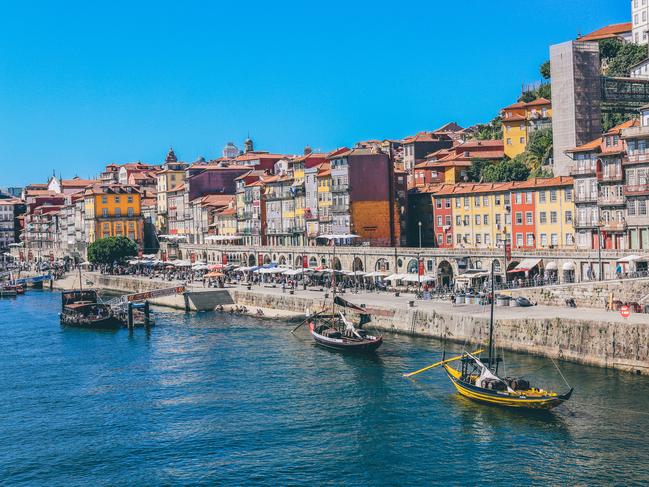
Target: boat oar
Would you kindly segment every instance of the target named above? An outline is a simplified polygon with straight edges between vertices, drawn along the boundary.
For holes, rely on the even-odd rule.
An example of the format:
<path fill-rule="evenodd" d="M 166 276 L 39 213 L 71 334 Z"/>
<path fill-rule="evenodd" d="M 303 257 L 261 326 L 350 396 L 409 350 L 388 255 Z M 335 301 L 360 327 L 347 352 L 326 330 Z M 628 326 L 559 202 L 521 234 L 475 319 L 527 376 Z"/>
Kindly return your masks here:
<path fill-rule="evenodd" d="M 405 377 L 410 377 L 426 371 L 444 364 L 459 360 L 464 356 L 464 354 L 455 357 L 438 362 L 418 370 L 413 372 L 402 375 Z M 472 353 L 474 354 L 478 354 L 484 351 L 482 350 L 478 350 Z"/>
<path fill-rule="evenodd" d="M 321 311 L 309 316 L 304 320 L 297 325 L 291 332 L 292 333 L 293 333 L 302 326 L 310 319 L 322 313 L 322 311 Z"/>

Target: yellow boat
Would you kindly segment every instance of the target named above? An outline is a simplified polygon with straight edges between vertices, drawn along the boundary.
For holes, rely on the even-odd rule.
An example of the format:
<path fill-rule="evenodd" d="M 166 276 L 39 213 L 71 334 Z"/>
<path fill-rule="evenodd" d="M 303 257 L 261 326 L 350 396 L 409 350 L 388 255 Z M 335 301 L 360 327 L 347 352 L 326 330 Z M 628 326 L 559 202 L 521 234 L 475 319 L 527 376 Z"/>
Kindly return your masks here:
<path fill-rule="evenodd" d="M 493 341 L 494 315 L 494 270 L 492 264 L 491 275 L 492 288 L 491 297 L 491 314 L 489 334 L 488 357 L 481 360 L 478 355 L 484 350 L 478 350 L 472 353 L 466 352 L 458 356 L 438 362 L 414 372 L 404 375 L 409 377 L 437 367 L 442 366 L 456 389 L 460 394 L 472 400 L 483 403 L 511 408 L 528 409 L 552 409 L 569 400 L 573 392 L 573 387 L 566 394 L 560 394 L 531 386 L 527 380 L 519 378 L 498 377 L 498 366 L 502 359 L 495 356 Z M 461 360 L 461 366 L 459 370 L 448 364 Z"/>

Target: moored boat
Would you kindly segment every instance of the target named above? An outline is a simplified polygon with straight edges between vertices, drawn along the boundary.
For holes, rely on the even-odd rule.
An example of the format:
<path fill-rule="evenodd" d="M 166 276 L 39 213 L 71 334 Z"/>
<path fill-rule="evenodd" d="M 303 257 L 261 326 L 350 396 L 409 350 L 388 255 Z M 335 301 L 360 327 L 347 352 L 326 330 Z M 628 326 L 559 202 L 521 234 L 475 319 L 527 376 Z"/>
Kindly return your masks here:
<path fill-rule="evenodd" d="M 485 350 L 478 350 L 474 352 L 466 351 L 460 355 L 436 363 L 404 376 L 410 377 L 430 369 L 442 366 L 453 385 L 459 394 L 472 400 L 485 404 L 521 409 L 541 409 L 548 410 L 556 407 L 571 398 L 574 389 L 568 385 L 569 391 L 562 394 L 532 386 L 528 380 L 522 378 L 500 377 L 498 368 L 503 359 L 495 355 L 494 340 L 494 269 L 492 263 L 491 274 L 491 314 L 488 347 L 488 356 L 482 360 L 479 355 Z M 449 364 L 460 361 L 461 366 L 458 370 Z M 564 381 L 568 384 L 564 376 L 557 367 Z"/>
<path fill-rule="evenodd" d="M 62 307 L 60 317 L 61 324 L 68 326 L 92 329 L 116 329 L 121 327 L 122 323 L 114 314 L 112 308 L 108 305 L 103 303 L 99 303 L 97 291 L 91 289 L 89 290 L 70 290 L 62 292 Z"/>
<path fill-rule="evenodd" d="M 380 335 L 376 336 L 369 334 L 366 330 L 362 329 L 362 324 L 355 326 L 347 320 L 341 312 L 339 315 L 329 314 L 318 314 L 313 316 L 309 323 L 309 329 L 312 336 L 317 344 L 323 347 L 341 351 L 360 352 L 372 352 L 376 350 L 381 346 L 384 338 Z M 370 316 L 369 315 L 361 315 L 361 324 L 363 320 L 362 316 Z"/>

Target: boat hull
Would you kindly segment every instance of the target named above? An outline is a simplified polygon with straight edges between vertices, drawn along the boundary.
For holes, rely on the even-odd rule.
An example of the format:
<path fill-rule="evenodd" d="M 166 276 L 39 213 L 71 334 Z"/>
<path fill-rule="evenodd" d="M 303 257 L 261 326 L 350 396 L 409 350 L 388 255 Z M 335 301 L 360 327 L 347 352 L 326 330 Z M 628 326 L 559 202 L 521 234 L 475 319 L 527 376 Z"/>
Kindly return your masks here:
<path fill-rule="evenodd" d="M 570 398 L 572 390 L 564 395 L 551 395 L 532 397 L 522 395 L 512 395 L 508 393 L 495 391 L 476 386 L 460 380 L 460 372 L 447 365 L 443 365 L 446 373 L 458 392 L 463 396 L 475 401 L 486 404 L 509 408 L 543 410 L 547 410 L 555 408 Z"/>
<path fill-rule="evenodd" d="M 370 353 L 375 351 L 381 346 L 383 339 L 381 335 L 372 339 L 360 340 L 355 341 L 343 339 L 332 338 L 326 337 L 315 332 L 311 326 L 310 331 L 312 336 L 316 344 L 322 347 L 339 351 L 361 353 Z"/>
<path fill-rule="evenodd" d="M 61 325 L 68 327 L 91 329 L 118 329 L 122 327 L 122 322 L 117 318 L 112 316 L 96 320 L 66 320 L 62 315 L 61 320 Z"/>

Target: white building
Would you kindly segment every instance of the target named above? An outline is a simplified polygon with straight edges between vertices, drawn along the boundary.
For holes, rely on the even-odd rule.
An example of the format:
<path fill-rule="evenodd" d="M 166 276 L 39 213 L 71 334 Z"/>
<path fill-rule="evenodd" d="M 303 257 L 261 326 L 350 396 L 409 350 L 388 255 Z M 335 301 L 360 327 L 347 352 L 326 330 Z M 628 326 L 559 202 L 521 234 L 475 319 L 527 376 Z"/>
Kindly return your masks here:
<path fill-rule="evenodd" d="M 631 0 L 632 38 L 633 42 L 637 44 L 647 44 L 649 40 L 649 0 Z"/>

